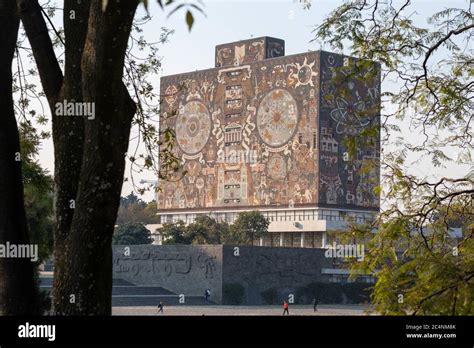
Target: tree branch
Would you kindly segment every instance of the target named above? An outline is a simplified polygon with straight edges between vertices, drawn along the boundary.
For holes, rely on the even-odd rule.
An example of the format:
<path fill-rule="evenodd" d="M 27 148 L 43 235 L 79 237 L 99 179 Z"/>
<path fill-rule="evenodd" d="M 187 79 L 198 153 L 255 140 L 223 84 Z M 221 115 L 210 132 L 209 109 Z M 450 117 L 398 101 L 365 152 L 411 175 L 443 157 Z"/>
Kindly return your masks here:
<path fill-rule="evenodd" d="M 49 35 L 46 23 L 42 15 L 41 8 L 37 0 L 17 0 L 17 6 L 19 15 L 32 48 L 34 57 L 37 64 L 40 77 L 43 87 L 45 93 L 51 108 L 53 110 L 56 102 L 62 83 L 63 75 L 55 54 L 51 39 Z"/>

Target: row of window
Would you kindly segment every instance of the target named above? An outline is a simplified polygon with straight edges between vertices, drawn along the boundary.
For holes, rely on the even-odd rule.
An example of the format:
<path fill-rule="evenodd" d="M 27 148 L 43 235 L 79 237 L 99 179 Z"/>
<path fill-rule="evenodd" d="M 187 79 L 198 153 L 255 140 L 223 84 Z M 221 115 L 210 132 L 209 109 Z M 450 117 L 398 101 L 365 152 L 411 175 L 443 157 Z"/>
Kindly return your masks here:
<path fill-rule="evenodd" d="M 350 212 L 334 210 L 316 210 L 299 210 L 277 211 L 261 212 L 263 216 L 271 222 L 276 221 L 312 221 L 316 220 L 339 221 L 353 221 L 362 223 L 373 218 L 373 214 L 364 212 Z M 196 218 L 199 214 L 189 213 L 191 214 L 183 214 L 165 215 L 161 216 L 161 223 L 168 223 L 182 221 L 186 223 L 193 223 Z M 212 213 L 206 214 L 218 221 L 224 222 L 233 223 L 237 217 L 238 213 L 234 212 L 222 213 Z"/>
<path fill-rule="evenodd" d="M 367 276 L 360 276 L 355 279 L 350 278 L 346 275 L 333 275 L 333 276 L 329 278 L 329 282 L 336 283 L 355 283 L 353 282 L 360 283 L 376 283 L 376 279 L 375 277 Z"/>

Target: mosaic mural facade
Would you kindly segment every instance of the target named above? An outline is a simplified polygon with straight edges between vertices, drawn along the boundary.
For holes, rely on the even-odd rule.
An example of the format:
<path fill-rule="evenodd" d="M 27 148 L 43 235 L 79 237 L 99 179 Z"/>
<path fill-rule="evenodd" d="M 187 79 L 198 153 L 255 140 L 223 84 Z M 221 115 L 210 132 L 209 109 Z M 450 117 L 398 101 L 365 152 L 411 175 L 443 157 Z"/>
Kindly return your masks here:
<path fill-rule="evenodd" d="M 266 59 L 280 57 L 285 55 L 285 44 L 283 40 L 269 37 L 262 37 L 259 38 L 224 44 L 216 46 L 215 61 L 215 68 L 242 65 Z"/>
<path fill-rule="evenodd" d="M 159 210 L 181 210 L 275 206 L 331 206 L 378 210 L 379 202 L 372 189 L 378 184 L 378 169 L 362 171 L 365 162 L 379 158 L 379 135 L 375 134 L 375 143 L 357 149 L 355 156 L 349 161 L 344 138 L 355 135 L 369 125 L 379 125 L 380 81 L 378 77 L 365 80 L 351 77 L 351 58 L 321 51 L 268 59 L 269 39 L 263 38 L 219 46 L 216 50 L 216 68 L 161 78 L 161 92 L 164 96 L 161 127 L 170 127 L 176 131 L 176 154 L 180 159 L 186 174 L 182 180 L 162 182 L 158 200 Z M 345 75 L 347 69 L 347 77 L 343 82 L 349 93 L 339 93 L 335 76 Z M 235 50 L 245 46 L 237 60 Z M 251 47 L 259 47 L 259 53 L 252 52 Z"/>

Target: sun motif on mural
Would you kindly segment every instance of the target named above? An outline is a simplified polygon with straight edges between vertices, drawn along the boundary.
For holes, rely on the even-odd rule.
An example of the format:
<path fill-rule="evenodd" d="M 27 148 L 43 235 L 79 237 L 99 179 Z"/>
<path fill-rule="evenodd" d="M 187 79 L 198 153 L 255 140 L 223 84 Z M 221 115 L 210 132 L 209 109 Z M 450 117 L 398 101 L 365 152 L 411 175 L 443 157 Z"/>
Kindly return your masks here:
<path fill-rule="evenodd" d="M 313 72 L 313 68 L 316 63 L 316 60 L 309 64 L 308 65 L 307 58 L 305 58 L 304 62 L 301 66 L 299 63 L 296 63 L 297 68 L 298 72 L 295 74 L 297 79 L 297 82 L 295 86 L 296 87 L 308 85 L 314 87 L 313 78 L 314 77 L 318 75 L 318 73 L 314 71 Z"/>
<path fill-rule="evenodd" d="M 211 128 L 211 121 L 209 112 L 203 103 L 199 101 L 189 101 L 182 109 L 179 113 L 176 123 L 176 136 L 178 144 L 182 151 L 189 155 L 193 155 L 199 153 L 204 147 L 209 139 Z"/>
<path fill-rule="evenodd" d="M 174 85 L 170 85 L 172 86 L 168 86 L 165 92 L 165 100 L 170 106 L 174 104 L 174 103 L 177 99 L 178 88 Z"/>
<path fill-rule="evenodd" d="M 348 101 L 340 97 L 336 99 L 336 108 L 331 111 L 330 116 L 337 123 L 336 130 L 338 134 L 344 133 L 351 134 L 355 134 L 362 128 L 368 125 L 370 121 L 369 117 L 363 115 L 365 110 L 365 102 L 361 100 L 353 102 L 354 101 Z"/>
<path fill-rule="evenodd" d="M 268 145 L 272 147 L 278 147 L 287 143 L 292 137 L 297 126 L 298 117 L 297 104 L 294 98 L 288 91 L 281 89 L 276 89 L 269 92 L 263 99 L 257 111 L 257 123 L 258 131 L 263 141 Z"/>

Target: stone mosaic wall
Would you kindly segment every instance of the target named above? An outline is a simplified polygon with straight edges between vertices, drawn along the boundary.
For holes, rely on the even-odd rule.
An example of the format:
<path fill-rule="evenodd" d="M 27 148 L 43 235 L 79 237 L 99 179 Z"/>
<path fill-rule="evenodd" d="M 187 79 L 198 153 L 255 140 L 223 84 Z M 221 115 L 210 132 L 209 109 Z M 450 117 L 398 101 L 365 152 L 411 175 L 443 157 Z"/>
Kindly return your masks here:
<path fill-rule="evenodd" d="M 379 124 L 380 82 L 378 78 L 360 79 L 351 76 L 352 59 L 335 54 L 320 51 L 270 59 L 254 59 L 239 61 L 241 65 L 235 66 L 220 62 L 224 67 L 164 77 L 160 80 L 163 98 L 161 127 L 170 127 L 176 131 L 176 155 L 181 159 L 182 169 L 188 174 L 180 181 L 162 182 L 158 205 L 160 210 L 183 210 L 244 207 L 324 205 L 328 206 L 377 209 L 379 205 L 378 196 L 373 194 L 373 187 L 378 184 L 378 168 L 364 173 L 364 164 L 379 156 L 379 136 L 377 132 L 371 136 L 376 140 L 373 145 L 364 145 L 357 149 L 355 157 L 348 161 L 344 139 L 358 134 L 366 127 Z M 342 75 L 348 75 L 343 83 L 347 93 L 341 93 L 336 81 Z M 249 45 L 258 41 L 249 41 Z"/>

